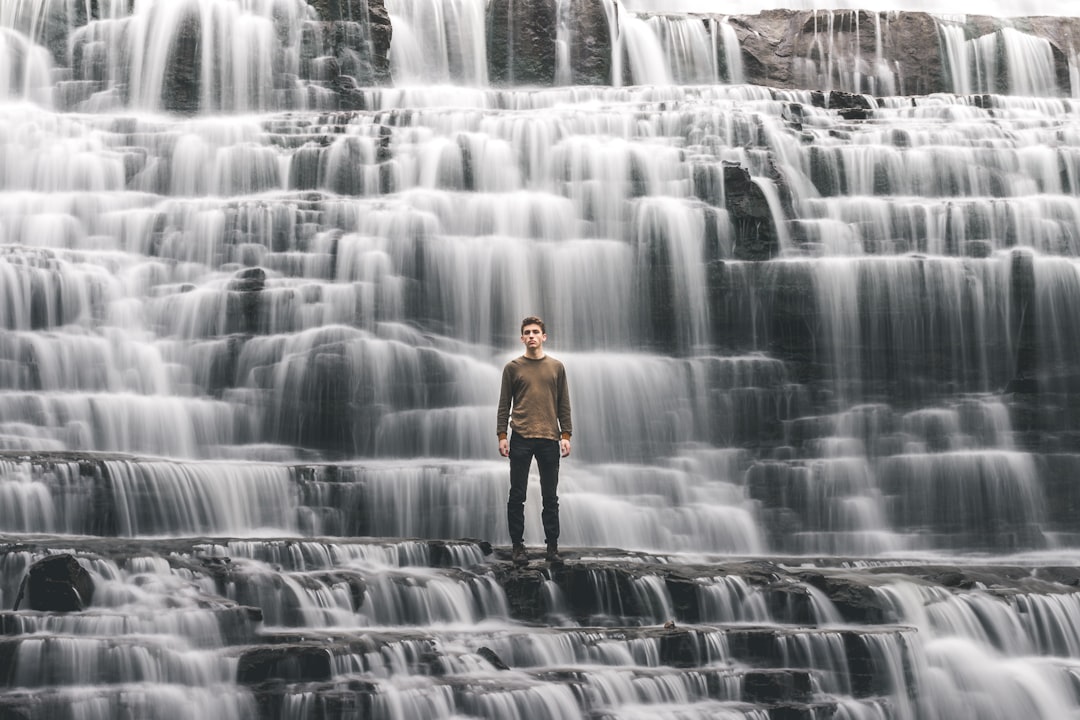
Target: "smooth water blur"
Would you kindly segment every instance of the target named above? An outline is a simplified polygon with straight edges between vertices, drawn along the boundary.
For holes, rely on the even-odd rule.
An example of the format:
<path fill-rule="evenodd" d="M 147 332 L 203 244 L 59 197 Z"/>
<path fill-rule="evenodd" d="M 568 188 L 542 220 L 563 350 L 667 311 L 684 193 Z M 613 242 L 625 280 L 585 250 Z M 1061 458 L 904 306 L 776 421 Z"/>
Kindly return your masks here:
<path fill-rule="evenodd" d="M 580 436 L 566 474 L 566 503 L 581 508 L 629 507 L 645 514 L 637 538 L 580 523 L 581 542 L 650 549 L 861 553 L 923 548 L 1045 548 L 1048 519 L 1038 455 L 1016 442 L 1007 389 L 1019 377 L 1034 377 L 1044 393 L 1072 388 L 1068 359 L 1077 339 L 1067 310 L 1075 301 L 1077 115 L 1072 102 L 994 96 L 989 108 L 958 95 L 884 106 L 873 121 L 854 125 L 808 103 L 807 93 L 715 85 L 479 92 L 466 108 L 444 107 L 440 90 L 411 89 L 415 109 L 403 115 L 395 90 L 372 94 L 396 107 L 336 117 L 328 127 L 316 115 L 168 116 L 59 113 L 19 101 L 7 106 L 0 157 L 1 320 L 6 341 L 0 351 L 0 438 L 7 449 L 120 452 L 183 459 L 292 461 L 394 458 L 399 467 L 464 460 L 492 462 L 490 421 L 500 365 L 514 355 L 516 319 L 535 311 L 550 322 L 550 349 L 569 367 Z M 740 261 L 737 222 L 725 203 L 724 165 L 738 161 L 752 173 L 781 172 L 785 197 L 771 183 L 779 257 L 771 262 Z M 650 494 L 595 492 L 587 479 L 620 464 L 661 474 L 702 450 L 745 451 L 731 470 L 683 469 L 708 499 L 651 504 Z M 948 523 L 925 518 L 918 479 L 939 474 L 985 489 L 985 504 Z M 792 496 L 754 484 L 778 472 L 791 480 L 808 472 L 808 489 Z M 1066 415 L 1044 414 L 1061 451 L 1069 452 Z M 843 419 L 877 406 L 879 428 L 845 428 Z M 159 534 L 173 526 L 133 516 L 124 533 Z M 795 532 L 771 538 L 775 513 L 800 516 Z M 672 530 L 735 516 L 738 531 Z M 210 523 L 237 533 L 261 531 L 263 519 Z M 279 514 L 266 517 L 271 528 L 301 529 Z M 801 131 L 787 123 L 792 106 L 802 107 Z"/>
<path fill-rule="evenodd" d="M 263 701 L 250 647 L 316 647 L 326 675 L 279 690 L 277 717 L 322 718 L 337 699 L 362 694 L 375 717 L 766 717 L 744 700 L 745 646 L 767 647 L 842 719 L 1063 718 L 1076 715 L 1080 611 L 1069 588 L 1027 577 L 1024 592 L 923 582 L 879 567 L 902 557 L 1071 565 L 1077 544 L 1070 480 L 1079 464 L 1075 311 L 1080 299 L 1080 104 L 1058 93 L 1048 44 L 1014 29 L 968 38 L 956 17 L 936 18 L 953 94 L 910 97 L 880 46 L 868 54 L 822 10 L 810 55 L 792 60 L 801 91 L 747 86 L 736 30 L 727 18 L 634 14 L 622 3 L 599 3 L 616 41 L 608 85 L 571 86 L 574 24 L 561 4 L 554 88 L 491 87 L 484 2 L 390 1 L 392 86 L 354 88 L 355 111 L 339 110 L 331 70 L 342 56 L 301 0 L 15 1 L 0 6 L 0 286 L 0 534 L 76 553 L 98 587 L 93 608 L 66 616 L 23 612 L 2 615 L 16 671 L 0 710 L 40 692 L 31 717 L 251 717 Z M 481 546 L 467 537 L 504 545 L 506 474 L 492 428 L 500 367 L 518 352 L 518 321 L 533 312 L 548 320 L 549 351 L 567 364 L 574 407 L 574 454 L 562 464 L 562 544 L 594 554 L 569 593 L 549 573 L 534 586 L 540 628 L 510 620 L 512 603 Z M 852 628 L 813 579 L 768 591 L 735 572 L 699 569 L 723 556 L 855 557 L 810 578 L 870 567 L 861 587 L 889 610 L 887 617 Z M 10 608 L 25 570 L 43 551 L 17 547 L 0 559 L 0 602 Z M 878 95 L 866 117 L 854 120 L 814 100 L 817 88 Z M 697 665 L 677 668 L 654 627 L 677 618 Z M 527 542 L 543 537 L 538 513 L 528 513 Z M 362 22 L 347 21 L 340 37 L 368 38 Z M 493 650 L 514 669 L 499 672 L 481 649 Z M 689 573 L 670 584 L 657 566 Z M 864 16 L 878 28 L 890 7 Z"/>

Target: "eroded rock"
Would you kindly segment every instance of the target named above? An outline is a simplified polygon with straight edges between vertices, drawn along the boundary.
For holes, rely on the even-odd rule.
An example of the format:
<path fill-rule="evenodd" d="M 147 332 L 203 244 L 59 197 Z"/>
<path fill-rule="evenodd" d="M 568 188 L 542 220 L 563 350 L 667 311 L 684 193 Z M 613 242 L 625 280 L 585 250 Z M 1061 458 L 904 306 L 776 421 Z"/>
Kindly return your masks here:
<path fill-rule="evenodd" d="M 28 571 L 14 605 L 14 610 L 25 609 L 47 612 L 73 612 L 82 611 L 93 602 L 95 587 L 92 577 L 78 562 L 74 556 L 69 554 L 61 554 L 44 558 L 34 563 Z"/>

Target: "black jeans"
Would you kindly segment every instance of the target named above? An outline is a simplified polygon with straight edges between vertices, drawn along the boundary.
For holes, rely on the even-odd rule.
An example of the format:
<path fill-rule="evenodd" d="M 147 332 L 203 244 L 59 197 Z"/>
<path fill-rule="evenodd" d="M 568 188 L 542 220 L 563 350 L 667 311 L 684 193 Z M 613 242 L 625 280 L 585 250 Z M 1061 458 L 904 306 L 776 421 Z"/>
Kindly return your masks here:
<path fill-rule="evenodd" d="M 511 541 L 515 544 L 523 543 L 524 527 L 524 505 L 526 498 L 529 469 L 534 456 L 539 471 L 543 504 L 541 517 L 548 545 L 556 543 L 560 534 L 558 497 L 557 493 L 560 461 L 560 441 L 540 438 L 527 438 L 512 433 L 509 448 L 510 470 L 510 488 L 507 506 L 507 521 Z"/>

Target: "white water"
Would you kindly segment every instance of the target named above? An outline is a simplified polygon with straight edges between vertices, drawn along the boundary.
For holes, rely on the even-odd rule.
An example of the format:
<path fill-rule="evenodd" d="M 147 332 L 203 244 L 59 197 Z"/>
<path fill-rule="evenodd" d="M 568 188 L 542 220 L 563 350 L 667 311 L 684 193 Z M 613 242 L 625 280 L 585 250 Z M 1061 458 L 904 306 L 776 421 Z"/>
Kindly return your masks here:
<path fill-rule="evenodd" d="M 332 669 L 320 682 L 288 681 L 280 717 L 319 717 L 327 698 L 370 682 L 377 717 L 764 717 L 765 710 L 737 704 L 748 659 L 730 635 L 749 626 L 780 631 L 768 644 L 848 718 L 1063 718 L 1076 714 L 1080 625 L 1073 587 L 1026 578 L 1031 591 L 1000 598 L 985 586 L 951 587 L 869 572 L 863 580 L 894 612 L 853 632 L 816 585 L 775 596 L 736 572 L 696 574 L 680 595 L 653 566 L 626 585 L 601 561 L 574 587 L 547 576 L 540 586 L 542 629 L 519 623 L 479 544 L 454 543 L 444 560 L 423 540 L 470 537 L 505 543 L 506 465 L 496 457 L 492 422 L 499 369 L 516 351 L 516 322 L 535 311 L 549 320 L 550 349 L 570 370 L 577 433 L 561 484 L 563 543 L 611 562 L 606 546 L 659 554 L 624 561 L 683 567 L 729 557 L 852 555 L 865 567 L 904 558 L 1072 565 L 1079 537 L 1067 508 L 1076 467 L 1075 309 L 1080 301 L 1080 111 L 1048 82 L 1047 45 L 1011 29 L 968 41 L 942 19 L 957 95 L 884 98 L 865 121 L 814 104 L 810 88 L 903 92 L 884 55 L 850 54 L 825 14 L 816 46 L 838 54 L 802 66 L 808 89 L 776 91 L 742 84 L 731 24 L 624 14 L 610 86 L 490 89 L 481 3 L 391 2 L 393 87 L 360 90 L 365 111 L 333 112 L 335 95 L 301 57 L 311 16 L 302 2 L 187 2 L 102 3 L 100 20 L 77 26 L 74 4 L 14 2 L 0 8 L 0 107 L 0 449 L 0 534 L 26 544 L 4 554 L 0 601 L 11 608 L 24 570 L 48 548 L 75 552 L 98 585 L 93 608 L 66 616 L 10 613 L 17 671 L 3 701 L 41 698 L 35 717 L 252 717 L 255 681 L 237 681 L 245 647 L 312 643 Z M 747 170 L 777 235 L 776 259 L 743 260 L 749 229 L 729 206 L 725 164 Z M 200 78 L 185 115 L 164 114 L 172 48 L 185 18 L 198 18 Z M 681 672 L 656 636 L 626 634 L 622 627 L 671 621 L 693 627 L 694 672 Z M 64 9 L 65 55 L 45 50 L 46 7 Z M 846 661 L 850 641 L 872 658 L 870 680 Z M 494 648 L 513 670 L 497 673 L 480 648 Z M 528 542 L 541 538 L 539 517 L 528 514 Z M 1031 398 L 1010 389 L 1034 381 Z M 238 606 L 260 607 L 261 623 Z"/>

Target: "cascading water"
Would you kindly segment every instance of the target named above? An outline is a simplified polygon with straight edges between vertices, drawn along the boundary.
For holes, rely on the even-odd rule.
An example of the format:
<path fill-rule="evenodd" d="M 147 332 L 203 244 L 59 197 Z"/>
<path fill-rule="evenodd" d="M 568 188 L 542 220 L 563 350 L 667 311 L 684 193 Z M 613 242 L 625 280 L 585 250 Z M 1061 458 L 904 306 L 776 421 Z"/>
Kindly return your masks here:
<path fill-rule="evenodd" d="M 1076 309 L 1080 304 L 1080 71 L 1046 21 L 823 10 L 781 16 L 670 15 L 611 1 L 504 2 L 477 0 L 15 0 L 0 7 L 0 718 L 176 718 L 777 718 L 1056 720 L 1080 715 L 1080 610 L 1076 476 L 1080 468 Z M 503 508 L 509 479 L 492 433 L 501 364 L 515 354 L 518 321 L 533 312 L 548 320 L 550 351 L 568 366 L 577 434 L 562 476 L 564 568 L 509 565 Z M 75 601 L 38 589 L 35 572 L 68 557 Z M 529 487 L 526 540 L 541 540 L 536 482 Z M 915 32 L 928 39 L 937 60 L 897 50 Z M 787 49 L 763 65 L 763 42 Z"/>

